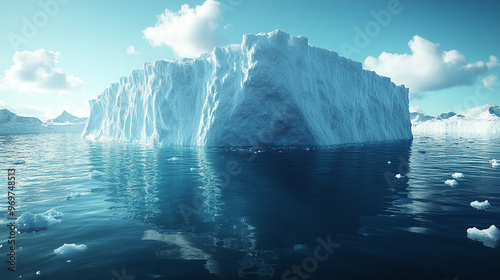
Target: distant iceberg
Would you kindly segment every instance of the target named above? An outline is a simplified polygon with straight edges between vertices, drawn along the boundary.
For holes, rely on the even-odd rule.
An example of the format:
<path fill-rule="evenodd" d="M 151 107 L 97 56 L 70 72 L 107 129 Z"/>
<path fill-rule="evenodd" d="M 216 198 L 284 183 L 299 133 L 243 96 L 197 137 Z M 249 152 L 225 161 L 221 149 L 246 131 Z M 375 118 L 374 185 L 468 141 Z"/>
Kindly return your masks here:
<path fill-rule="evenodd" d="M 121 78 L 119 83 L 115 83 L 96 99 L 90 101 L 91 111 L 88 123 L 82 135 L 88 139 L 187 146 L 249 146 L 328 145 L 344 143 L 408 139 L 412 138 L 408 107 L 408 90 L 403 86 L 396 86 L 390 79 L 362 69 L 362 64 L 340 56 L 334 52 L 309 45 L 307 38 L 293 35 L 278 30 L 269 33 L 245 34 L 241 44 L 215 48 L 212 52 L 195 59 L 159 60 L 145 65 L 143 70 L 133 71 L 130 76 Z"/>
<path fill-rule="evenodd" d="M 416 112 L 411 113 L 410 115 L 412 126 L 412 132 L 414 135 L 425 136 L 442 136 L 446 135 L 455 136 L 464 136 L 468 137 L 472 136 L 480 136 L 495 137 L 500 136 L 500 107 L 495 105 L 485 105 L 466 111 L 461 114 L 457 114 L 453 112 L 444 113 L 435 118 L 427 115 Z"/>
<path fill-rule="evenodd" d="M 78 118 L 65 111 L 61 115 L 54 119 L 49 120 L 45 123 L 34 117 L 27 117 L 19 116 L 6 109 L 0 109 L 0 135 L 11 134 L 25 134 L 48 133 L 81 133 L 85 125 L 87 118 Z"/>

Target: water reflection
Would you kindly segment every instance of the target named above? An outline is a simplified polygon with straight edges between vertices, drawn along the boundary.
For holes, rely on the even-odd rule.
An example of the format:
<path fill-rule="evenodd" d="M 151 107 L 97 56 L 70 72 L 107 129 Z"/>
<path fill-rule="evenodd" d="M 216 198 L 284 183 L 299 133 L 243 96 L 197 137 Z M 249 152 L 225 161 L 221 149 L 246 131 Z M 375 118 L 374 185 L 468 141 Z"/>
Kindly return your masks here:
<path fill-rule="evenodd" d="M 314 248 L 316 238 L 320 236 L 346 234 L 357 234 L 361 227 L 360 217 L 375 215 L 386 209 L 399 189 L 407 188 L 406 180 L 393 180 L 396 173 L 408 173 L 408 163 L 411 142 L 400 142 L 327 148 L 250 150 L 224 149 L 179 149 L 123 145 L 111 145 L 95 144 L 90 147 L 90 160 L 95 169 L 105 172 L 104 180 L 110 184 L 108 201 L 114 202 L 113 207 L 126 209 L 130 219 L 138 219 L 154 228 L 144 233 L 143 240 L 156 240 L 162 243 L 157 254 L 159 258 L 186 260 L 204 260 L 208 272 L 231 278 L 237 277 L 266 279 L 277 278 L 294 262 L 300 260 Z"/>

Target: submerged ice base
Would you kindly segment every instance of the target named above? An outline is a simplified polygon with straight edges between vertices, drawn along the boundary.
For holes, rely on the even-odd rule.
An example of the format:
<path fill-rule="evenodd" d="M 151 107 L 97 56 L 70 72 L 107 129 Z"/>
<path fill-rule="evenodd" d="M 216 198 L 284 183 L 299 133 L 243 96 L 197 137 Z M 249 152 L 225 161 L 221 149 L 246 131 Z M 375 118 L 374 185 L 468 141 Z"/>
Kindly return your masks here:
<path fill-rule="evenodd" d="M 130 76 L 121 78 L 119 83 L 114 84 L 96 99 L 91 101 L 91 115 L 82 135 L 87 139 L 188 146 L 322 145 L 406 139 L 412 138 L 408 107 L 408 90 L 403 86 L 396 86 L 390 79 L 362 69 L 361 63 L 340 56 L 334 52 L 308 45 L 308 38 L 293 36 L 278 30 L 270 33 L 245 34 L 241 44 L 214 49 L 211 53 L 194 59 L 160 60 L 145 65 L 143 70 L 134 71 Z"/>

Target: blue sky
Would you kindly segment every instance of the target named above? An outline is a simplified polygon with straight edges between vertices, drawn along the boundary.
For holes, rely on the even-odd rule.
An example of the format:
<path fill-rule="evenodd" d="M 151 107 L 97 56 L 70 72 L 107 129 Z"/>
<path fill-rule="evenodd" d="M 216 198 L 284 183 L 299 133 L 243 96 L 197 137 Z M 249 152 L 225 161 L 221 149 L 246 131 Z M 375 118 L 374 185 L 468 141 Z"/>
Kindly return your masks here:
<path fill-rule="evenodd" d="M 240 43 L 243 34 L 266 32 L 281 29 L 291 34 L 308 37 L 310 44 L 338 52 L 339 54 L 364 63 L 364 68 L 390 77 L 395 83 L 403 83 L 410 87 L 412 109 L 433 115 L 448 111 L 460 111 L 485 104 L 500 104 L 499 66 L 495 59 L 500 57 L 500 22 L 498 1 L 433 1 L 429 0 L 337 1 L 280 1 L 258 0 L 143 1 L 45 0 L 20 2 L 11 0 L 0 3 L 0 36 L 0 108 L 7 108 L 21 115 L 36 116 L 43 120 L 57 116 L 63 109 L 79 116 L 89 115 L 88 100 L 99 95 L 106 88 L 135 69 L 141 69 L 143 64 L 158 59 L 172 59 L 184 56 L 195 56 L 216 46 L 223 46 L 230 43 Z"/>

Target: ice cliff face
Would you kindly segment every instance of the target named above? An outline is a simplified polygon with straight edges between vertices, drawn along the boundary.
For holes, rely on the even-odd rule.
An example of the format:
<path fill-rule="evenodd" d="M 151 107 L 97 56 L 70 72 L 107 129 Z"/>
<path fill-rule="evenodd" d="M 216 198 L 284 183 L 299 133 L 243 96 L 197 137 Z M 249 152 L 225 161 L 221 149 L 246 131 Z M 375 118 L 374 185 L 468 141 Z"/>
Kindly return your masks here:
<path fill-rule="evenodd" d="M 486 105 L 480 107 L 474 108 L 462 114 L 457 114 L 453 112 L 445 113 L 440 115 L 436 118 L 418 113 L 411 113 L 412 131 L 414 135 L 431 136 L 446 136 L 444 135 L 469 137 L 480 136 L 495 137 L 500 136 L 500 107 L 495 105 Z"/>
<path fill-rule="evenodd" d="M 109 88 L 95 100 L 91 100 L 91 115 L 82 136 L 90 139 L 191 146 L 311 145 L 326 145 L 412 138 L 408 107 L 408 92 L 406 88 L 394 85 L 389 78 L 379 76 L 373 72 L 363 70 L 360 63 L 341 57 L 337 53 L 309 45 L 307 38 L 292 36 L 279 30 L 267 34 L 245 35 L 241 44 L 214 49 L 211 53 L 195 59 L 161 60 L 145 65 L 143 70 L 134 72 Z"/>

